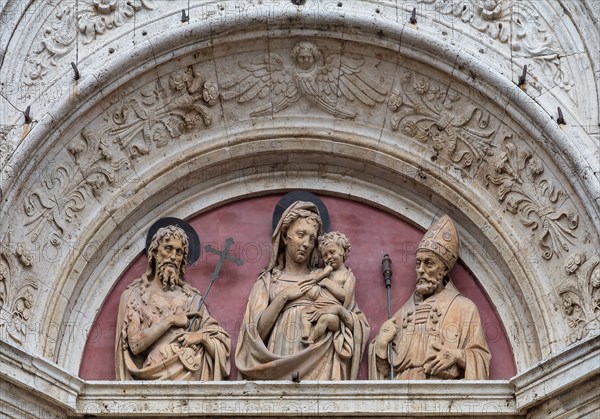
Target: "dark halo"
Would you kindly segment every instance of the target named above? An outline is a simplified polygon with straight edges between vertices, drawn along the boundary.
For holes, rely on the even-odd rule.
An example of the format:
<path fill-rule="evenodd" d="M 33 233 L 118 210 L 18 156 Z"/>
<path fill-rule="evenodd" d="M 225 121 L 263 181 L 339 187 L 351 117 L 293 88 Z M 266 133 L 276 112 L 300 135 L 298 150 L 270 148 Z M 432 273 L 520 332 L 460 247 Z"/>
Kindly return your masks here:
<path fill-rule="evenodd" d="M 200 238 L 195 230 L 190 224 L 183 220 L 173 217 L 165 217 L 156 221 L 150 228 L 147 235 L 145 253 L 147 254 L 152 239 L 156 233 L 160 228 L 172 225 L 175 225 L 182 229 L 186 234 L 188 238 L 189 247 L 188 260 L 188 265 L 191 265 L 199 259 L 201 248 Z"/>
<path fill-rule="evenodd" d="M 288 193 L 281 198 L 274 209 L 272 219 L 272 231 L 274 231 L 284 211 L 292 204 L 297 201 L 301 201 L 312 202 L 318 208 L 322 222 L 324 232 L 329 232 L 330 222 L 329 213 L 326 206 L 318 196 L 310 192 L 302 190 L 296 190 Z"/>

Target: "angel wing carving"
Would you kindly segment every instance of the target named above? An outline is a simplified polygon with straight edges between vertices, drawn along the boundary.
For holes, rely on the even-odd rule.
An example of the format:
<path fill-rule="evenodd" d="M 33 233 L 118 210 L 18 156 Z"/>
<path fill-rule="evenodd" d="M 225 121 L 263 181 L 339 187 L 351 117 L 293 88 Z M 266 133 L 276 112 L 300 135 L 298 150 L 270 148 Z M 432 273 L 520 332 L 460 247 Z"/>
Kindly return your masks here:
<path fill-rule="evenodd" d="M 249 61 L 240 61 L 239 65 L 247 74 L 240 80 L 232 80 L 221 84 L 223 100 L 237 99 L 238 104 L 268 98 L 268 104 L 252 112 L 250 116 L 263 116 L 279 112 L 303 97 L 311 104 L 335 116 L 351 119 L 357 117 L 357 112 L 343 109 L 340 104 L 340 99 L 345 98 L 347 103 L 357 100 L 363 104 L 371 107 L 384 101 L 386 93 L 377 88 L 371 86 L 360 77 L 361 68 L 364 63 L 364 58 L 334 54 L 324 57 L 321 51 L 314 43 L 305 41 L 296 43 L 290 52 L 294 62 L 293 66 L 285 65 L 282 57 L 275 53 L 262 54 Z"/>

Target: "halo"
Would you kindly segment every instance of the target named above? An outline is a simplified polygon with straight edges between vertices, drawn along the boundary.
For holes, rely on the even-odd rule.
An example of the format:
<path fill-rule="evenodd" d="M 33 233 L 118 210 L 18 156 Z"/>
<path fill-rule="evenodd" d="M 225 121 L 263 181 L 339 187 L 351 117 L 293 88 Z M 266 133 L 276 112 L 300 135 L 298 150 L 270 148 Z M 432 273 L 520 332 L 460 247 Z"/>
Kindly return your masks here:
<path fill-rule="evenodd" d="M 272 219 L 272 231 L 274 231 L 284 211 L 292 204 L 297 201 L 304 201 L 313 203 L 318 208 L 322 223 L 324 232 L 328 232 L 330 227 L 330 220 L 329 213 L 326 206 L 318 196 L 310 192 L 302 190 L 297 190 L 289 192 L 280 199 L 274 209 Z"/>
<path fill-rule="evenodd" d="M 145 252 L 147 253 L 152 239 L 156 233 L 160 228 L 172 225 L 175 225 L 182 229 L 186 234 L 188 238 L 189 247 L 188 260 L 188 265 L 191 265 L 199 259 L 201 248 L 200 238 L 194 228 L 187 222 L 175 217 L 165 217 L 156 221 L 150 228 L 147 235 Z"/>

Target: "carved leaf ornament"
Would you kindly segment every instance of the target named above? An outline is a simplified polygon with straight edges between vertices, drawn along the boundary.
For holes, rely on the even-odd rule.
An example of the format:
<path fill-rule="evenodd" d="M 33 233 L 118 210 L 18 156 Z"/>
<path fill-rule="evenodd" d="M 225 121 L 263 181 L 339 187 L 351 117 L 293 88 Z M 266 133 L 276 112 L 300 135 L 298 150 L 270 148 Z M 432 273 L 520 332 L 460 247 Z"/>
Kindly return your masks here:
<path fill-rule="evenodd" d="M 566 317 L 569 330 L 568 343 L 573 343 L 582 339 L 589 334 L 589 330 L 596 330 L 600 325 L 600 255 L 594 255 L 588 260 L 585 253 L 577 253 L 570 256 L 565 264 L 565 270 L 568 276 L 565 287 L 559 293 L 564 313 Z"/>
<path fill-rule="evenodd" d="M 523 66 L 530 59 L 550 81 L 566 91 L 570 91 L 575 84 L 572 75 L 560 65 L 560 47 L 555 41 L 546 22 L 542 20 L 533 3 L 528 1 L 504 0 L 417 0 L 418 3 L 433 4 L 436 12 L 451 18 L 452 23 L 458 20 L 470 25 L 478 31 L 485 34 L 490 38 L 501 43 L 510 45 L 513 58 L 522 60 L 518 67 Z"/>
<path fill-rule="evenodd" d="M 393 130 L 400 130 L 404 135 L 414 138 L 423 143 L 430 144 L 435 154 L 432 159 L 436 159 L 438 155 L 443 154 L 453 163 L 460 167 L 464 176 L 472 177 L 482 161 L 486 161 L 493 153 L 492 139 L 499 125 L 490 126 L 490 113 L 466 102 L 458 92 L 427 77 L 413 74 L 409 74 L 401 79 L 400 87 L 391 92 L 388 102 L 388 107 L 392 113 L 391 124 Z"/>
<path fill-rule="evenodd" d="M 15 342 L 22 343 L 28 331 L 28 323 L 31 318 L 35 295 L 38 288 L 36 281 L 30 278 L 23 280 L 19 278 L 34 265 L 31 256 L 24 253 L 22 243 L 16 244 L 11 241 L 9 233 L 3 239 L 3 247 L 7 251 L 0 252 L 0 328 L 4 328 L 7 333 Z M 7 250 L 16 246 L 16 251 Z"/>
<path fill-rule="evenodd" d="M 59 60 L 74 50 L 78 37 L 83 44 L 90 44 L 96 37 L 122 25 L 134 17 L 139 12 L 144 9 L 151 10 L 155 8 L 156 4 L 154 0 L 81 0 L 77 2 L 60 1 L 52 12 L 37 38 L 28 54 L 27 62 L 23 69 L 25 78 L 30 83 L 41 80 L 45 77 L 51 67 L 56 67 Z"/>
<path fill-rule="evenodd" d="M 48 240 L 54 246 L 59 246 L 69 225 L 76 220 L 77 214 L 84 210 L 88 197 L 99 197 L 108 185 L 114 184 L 120 175 L 125 176 L 124 172 L 131 169 L 137 159 L 150 153 L 154 147 L 160 148 L 199 126 L 209 126 L 213 121 L 208 109 L 218 103 L 219 91 L 215 83 L 206 79 L 197 68 L 192 67 L 170 74 L 167 87 L 163 87 L 159 79 L 150 88 L 144 89 L 139 93 L 134 91 L 120 98 L 112 109 L 105 116 L 106 124 L 98 129 L 84 128 L 80 137 L 71 141 L 66 148 L 77 163 L 76 167 L 65 165 L 52 168 L 39 187 L 26 198 L 24 208 L 26 217 L 25 228 L 32 242 L 37 242 L 41 233 L 50 229 Z"/>
<path fill-rule="evenodd" d="M 532 155 L 530 151 L 519 151 L 515 145 L 510 139 L 512 135 L 506 138 L 504 142 L 504 151 L 498 154 L 495 166 L 495 173 L 486 175 L 486 180 L 490 183 L 497 186 L 497 196 L 500 202 L 504 203 L 506 210 L 518 216 L 521 223 L 525 226 L 530 228 L 537 241 L 538 245 L 542 250 L 542 258 L 549 260 L 555 255 L 559 256 L 568 251 L 575 242 L 576 238 L 574 231 L 578 226 L 578 215 L 571 211 L 561 211 L 560 200 L 566 195 L 563 191 L 555 187 L 551 181 L 541 177 L 544 168 L 540 160 Z"/>

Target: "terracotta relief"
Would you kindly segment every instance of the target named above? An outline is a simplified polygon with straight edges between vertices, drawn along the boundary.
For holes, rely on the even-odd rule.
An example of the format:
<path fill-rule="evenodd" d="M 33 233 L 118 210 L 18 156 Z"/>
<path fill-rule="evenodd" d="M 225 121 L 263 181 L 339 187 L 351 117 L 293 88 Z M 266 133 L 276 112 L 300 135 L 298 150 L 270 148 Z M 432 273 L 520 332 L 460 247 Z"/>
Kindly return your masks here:
<path fill-rule="evenodd" d="M 200 306 L 202 297 L 198 290 L 188 285 L 183 279 L 190 249 L 187 233 L 178 226 L 167 226 L 159 229 L 153 237 L 148 249 L 148 267 L 143 276 L 131 284 L 122 294 L 118 312 L 117 325 L 115 366 L 117 380 L 223 380 L 229 376 L 230 337 L 211 316 L 204 305 Z"/>
<path fill-rule="evenodd" d="M 352 55 L 332 54 L 325 56 L 323 52 L 315 43 L 303 41 L 295 44 L 290 53 L 292 64 L 276 53 L 266 53 L 255 57 L 248 61 L 240 61 L 239 66 L 242 70 L 243 78 L 226 81 L 221 84 L 224 100 L 236 99 L 238 103 L 258 103 L 259 109 L 251 112 L 249 116 L 264 116 L 279 112 L 303 98 L 308 106 L 303 109 L 304 113 L 313 105 L 334 116 L 352 119 L 358 115 L 358 111 L 340 106 L 341 98 L 351 103 L 356 100 L 366 106 L 371 107 L 383 102 L 387 92 L 367 81 L 360 72 L 365 60 L 362 56 Z"/>
<path fill-rule="evenodd" d="M 459 236 L 452 221 L 448 216 L 444 216 L 432 225 L 419 244 L 416 254 L 416 264 L 417 280 L 415 294 L 390 319 L 383 323 L 376 337 L 371 343 L 369 351 L 369 379 L 398 379 L 402 380 L 445 379 L 487 379 L 489 375 L 490 354 L 477 308 L 470 300 L 462 296 L 454 286 L 448 274 L 457 261 L 459 249 Z"/>
<path fill-rule="evenodd" d="M 296 201 L 283 213 L 273 234 L 271 258 L 268 267 L 261 272 L 250 294 L 239 336 L 236 352 L 236 365 L 242 378 L 253 380 L 290 380 L 296 372 L 301 380 L 351 380 L 357 378 L 360 362 L 370 330 L 367 320 L 356 304 L 354 296 L 355 288 L 355 278 L 343 262 L 351 246 L 344 235 L 332 233 L 321 238 L 320 246 L 327 265 L 325 269 L 317 269 L 318 256 L 317 241 L 322 232 L 322 224 L 317 207 L 311 203 Z"/>

